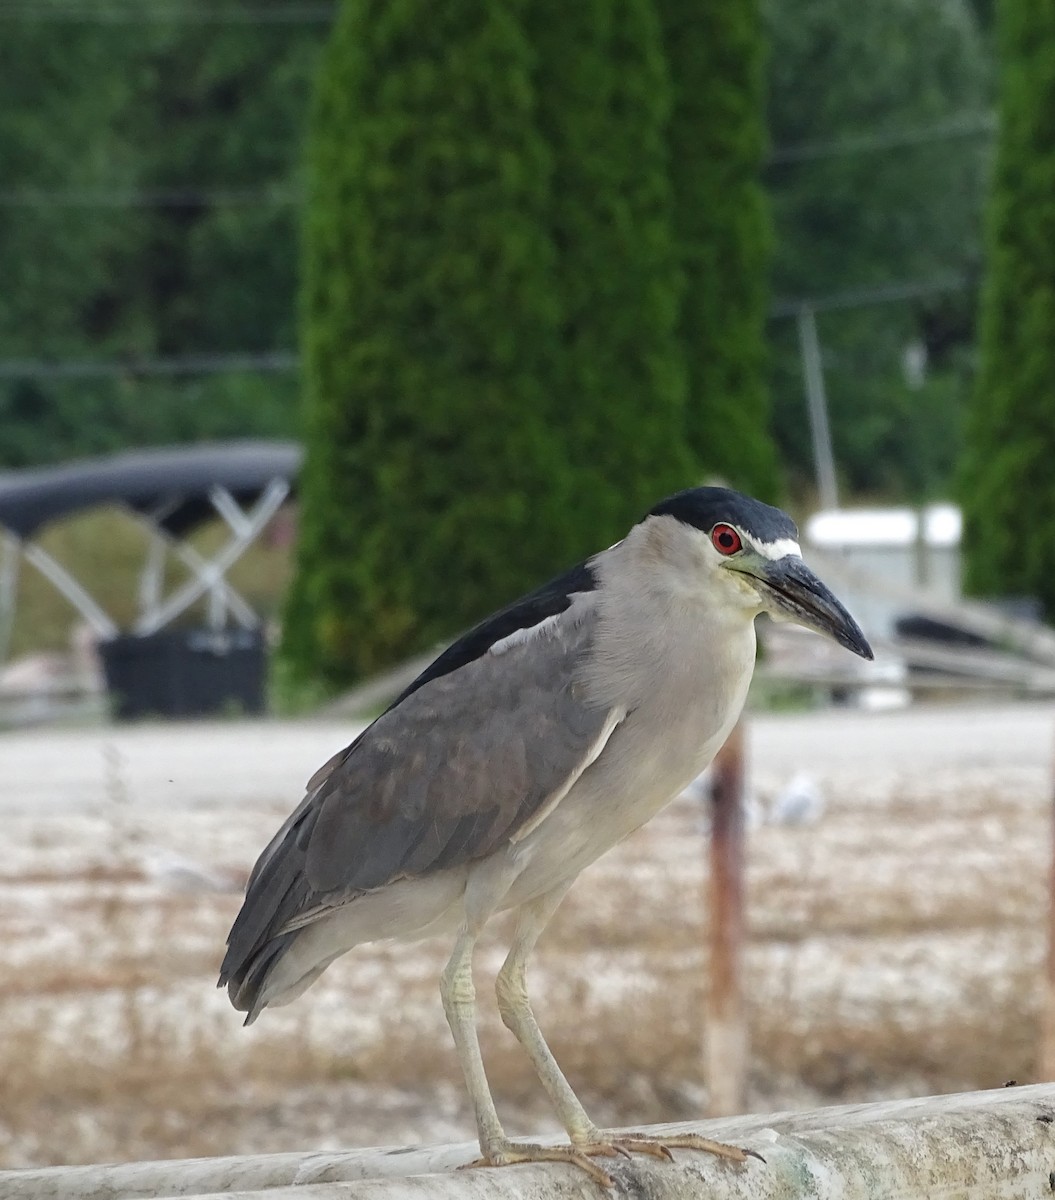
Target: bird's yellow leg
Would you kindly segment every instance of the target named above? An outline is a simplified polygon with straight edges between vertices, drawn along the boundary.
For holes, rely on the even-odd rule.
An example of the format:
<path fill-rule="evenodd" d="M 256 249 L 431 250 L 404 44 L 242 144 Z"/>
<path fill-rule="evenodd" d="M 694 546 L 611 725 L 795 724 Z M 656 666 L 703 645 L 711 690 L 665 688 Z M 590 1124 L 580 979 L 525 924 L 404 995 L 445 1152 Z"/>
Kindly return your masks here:
<path fill-rule="evenodd" d="M 524 1048 L 573 1143 L 584 1147 L 604 1140 L 582 1106 L 556 1061 L 544 1038 L 532 1010 L 526 988 L 526 962 L 540 935 L 566 893 L 567 887 L 562 887 L 520 907 L 512 945 L 496 980 L 496 995 L 502 1020 Z"/>
<path fill-rule="evenodd" d="M 459 936 L 451 957 L 441 977 L 441 994 L 445 1011 L 465 1077 L 476 1120 L 483 1157 L 468 1165 L 493 1167 L 538 1161 L 566 1162 L 578 1166 L 603 1186 L 611 1186 L 614 1180 L 582 1151 L 572 1146 L 547 1146 L 511 1142 L 505 1135 L 497 1115 L 483 1065 L 475 1023 L 475 991 L 472 979 L 472 953 L 476 937 L 465 930 Z"/>
<path fill-rule="evenodd" d="M 453 952 L 441 976 L 440 987 L 443 1006 L 452 1034 L 474 1111 L 481 1147 L 505 1142 L 505 1136 L 494 1105 L 483 1064 L 475 1022 L 475 990 L 472 977 L 472 954 L 477 936 L 463 929 L 457 938 Z"/>
<path fill-rule="evenodd" d="M 603 1187 L 615 1185 L 612 1176 L 592 1160 L 596 1157 L 646 1153 L 669 1159 L 671 1148 L 701 1149 L 739 1160 L 749 1153 L 692 1135 L 660 1139 L 647 1134 L 604 1134 L 590 1120 L 549 1050 L 530 1007 L 525 987 L 525 960 L 564 893 L 546 896 L 521 910 L 514 942 L 496 983 L 500 1011 L 505 1022 L 526 1050 L 571 1139 L 571 1145 L 550 1146 L 510 1141 L 506 1136 L 497 1115 L 483 1065 L 475 1023 L 475 991 L 472 979 L 472 953 L 477 935 L 462 931 L 441 978 L 441 994 L 476 1118 L 482 1155 L 470 1167 L 495 1167 L 534 1162 L 563 1162 L 578 1167 Z"/>
<path fill-rule="evenodd" d="M 549 1049 L 532 1010 L 526 987 L 526 959 L 568 889 L 561 888 L 521 907 L 510 951 L 496 979 L 498 1005 L 503 1021 L 525 1049 L 571 1140 L 574 1149 L 587 1156 L 644 1153 L 670 1160 L 672 1149 L 693 1149 L 707 1152 L 736 1161 L 743 1161 L 754 1153 L 694 1134 L 663 1137 L 642 1133 L 602 1132 L 589 1118 Z"/>

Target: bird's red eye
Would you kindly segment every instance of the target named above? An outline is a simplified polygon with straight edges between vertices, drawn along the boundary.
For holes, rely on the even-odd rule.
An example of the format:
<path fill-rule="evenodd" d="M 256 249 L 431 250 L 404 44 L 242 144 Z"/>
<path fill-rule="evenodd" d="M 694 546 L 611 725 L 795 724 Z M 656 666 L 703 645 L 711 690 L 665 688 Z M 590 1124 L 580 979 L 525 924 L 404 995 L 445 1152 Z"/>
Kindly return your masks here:
<path fill-rule="evenodd" d="M 731 526 L 727 524 L 718 524 L 711 530 L 711 540 L 718 552 L 724 555 L 733 555 L 742 548 L 742 541 L 738 532 Z"/>

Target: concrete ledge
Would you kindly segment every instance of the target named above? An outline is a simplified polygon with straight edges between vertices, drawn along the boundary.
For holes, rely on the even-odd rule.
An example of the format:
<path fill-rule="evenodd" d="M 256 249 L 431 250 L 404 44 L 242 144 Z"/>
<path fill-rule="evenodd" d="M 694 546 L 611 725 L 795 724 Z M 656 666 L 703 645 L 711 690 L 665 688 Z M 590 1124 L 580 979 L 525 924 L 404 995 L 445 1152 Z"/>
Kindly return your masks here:
<path fill-rule="evenodd" d="M 648 1158 L 603 1160 L 616 1179 L 616 1193 L 658 1200 L 705 1197 L 709 1200 L 1038 1200 L 1050 1200 L 1055 1192 L 1055 1086 L 1046 1084 L 938 1097 L 652 1127 L 652 1132 L 697 1132 L 757 1150 L 767 1161 L 730 1164 L 699 1153 L 676 1150 L 673 1165 Z M 399 1200 L 403 1198 L 447 1198 L 540 1200 L 558 1197 L 603 1197 L 606 1193 L 572 1166 L 545 1164 L 452 1173 L 479 1154 L 475 1143 L 423 1148 L 357 1150 L 341 1153 L 303 1153 L 0 1171 L 0 1196 L 5 1200 L 142 1200 L 180 1196 L 217 1200 Z"/>

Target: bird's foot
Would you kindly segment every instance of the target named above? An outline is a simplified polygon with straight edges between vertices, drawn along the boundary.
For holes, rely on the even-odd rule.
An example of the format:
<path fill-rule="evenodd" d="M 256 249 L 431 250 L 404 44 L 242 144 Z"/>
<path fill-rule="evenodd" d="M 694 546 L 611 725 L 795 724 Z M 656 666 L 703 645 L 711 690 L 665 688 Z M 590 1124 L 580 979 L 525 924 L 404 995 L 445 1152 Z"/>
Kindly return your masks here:
<path fill-rule="evenodd" d="M 593 1157 L 623 1155 L 629 1157 L 629 1152 L 613 1142 L 602 1141 L 575 1144 L 548 1146 L 539 1144 L 504 1142 L 487 1150 L 483 1157 L 467 1164 L 465 1168 L 484 1167 L 497 1167 L 534 1162 L 562 1162 L 579 1167 L 596 1182 L 607 1189 L 613 1187 L 615 1182 L 612 1176 L 592 1160 Z"/>
<path fill-rule="evenodd" d="M 764 1162 L 762 1156 L 755 1151 L 718 1142 L 698 1134 L 677 1134 L 661 1136 L 636 1132 L 627 1133 L 620 1132 L 601 1136 L 619 1152 L 643 1153 L 673 1161 L 672 1149 L 687 1149 L 701 1151 L 734 1161 L 741 1162 L 752 1157 Z"/>
<path fill-rule="evenodd" d="M 489 1148 L 483 1157 L 466 1164 L 466 1168 L 506 1166 L 534 1162 L 562 1162 L 579 1167 L 597 1183 L 607 1188 L 613 1187 L 615 1182 L 612 1176 L 592 1160 L 597 1157 L 631 1157 L 635 1152 L 673 1161 L 673 1149 L 686 1149 L 702 1151 L 740 1163 L 750 1157 L 765 1161 L 758 1152 L 729 1145 L 695 1134 L 660 1136 L 643 1133 L 614 1133 L 610 1136 L 598 1131 L 587 1139 L 564 1145 L 545 1145 L 504 1141 Z"/>

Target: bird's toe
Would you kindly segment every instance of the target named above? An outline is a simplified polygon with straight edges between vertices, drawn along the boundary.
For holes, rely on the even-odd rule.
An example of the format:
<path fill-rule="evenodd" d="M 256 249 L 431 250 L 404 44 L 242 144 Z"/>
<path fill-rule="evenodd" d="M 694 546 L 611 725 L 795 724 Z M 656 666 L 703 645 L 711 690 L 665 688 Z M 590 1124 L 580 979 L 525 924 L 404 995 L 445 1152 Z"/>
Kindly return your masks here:
<path fill-rule="evenodd" d="M 642 1153 L 673 1161 L 673 1149 L 685 1149 L 701 1151 L 737 1162 L 743 1162 L 750 1156 L 764 1162 L 762 1156 L 755 1151 L 722 1143 L 697 1134 L 685 1134 L 662 1136 L 635 1132 L 614 1134 L 609 1140 L 618 1147 L 636 1153 Z"/>
<path fill-rule="evenodd" d="M 576 1145 L 545 1146 L 537 1144 L 508 1142 L 497 1146 L 489 1147 L 481 1158 L 466 1164 L 466 1168 L 489 1167 L 500 1167 L 535 1162 L 562 1162 L 578 1167 L 604 1188 L 612 1188 L 615 1182 L 612 1176 L 592 1160 L 592 1155 L 600 1155 L 621 1153 L 615 1147 L 605 1144 L 606 1148 L 583 1147 Z"/>

